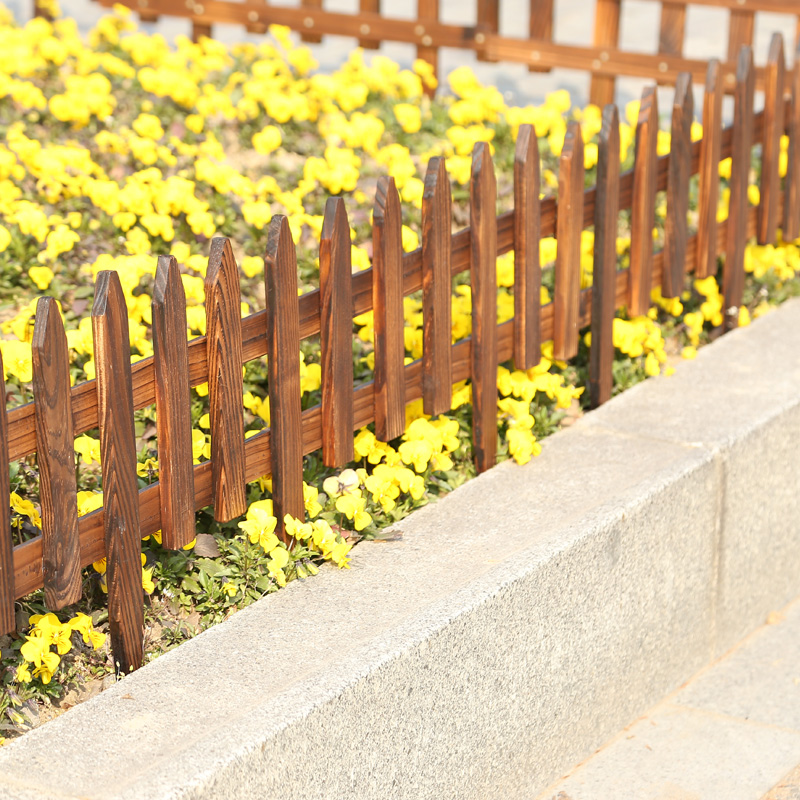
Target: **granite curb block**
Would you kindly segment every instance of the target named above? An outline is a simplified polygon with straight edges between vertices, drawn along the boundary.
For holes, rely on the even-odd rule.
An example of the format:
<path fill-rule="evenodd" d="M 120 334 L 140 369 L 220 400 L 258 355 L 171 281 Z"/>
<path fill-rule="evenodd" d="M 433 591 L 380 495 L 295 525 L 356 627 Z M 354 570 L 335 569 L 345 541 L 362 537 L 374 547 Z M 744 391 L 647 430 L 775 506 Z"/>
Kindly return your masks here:
<path fill-rule="evenodd" d="M 681 364 L 673 377 L 647 381 L 545 442 L 542 455 L 525 467 L 505 463 L 398 524 L 399 541 L 360 545 L 350 571 L 328 571 L 263 600 L 152 663 L 102 694 L 0 750 L 0 799 L 57 798 L 115 799 L 240 798 L 530 798 L 685 681 L 798 592 L 791 581 L 800 566 L 797 433 L 800 426 L 800 300 L 796 301 L 701 350 L 696 361 Z"/>

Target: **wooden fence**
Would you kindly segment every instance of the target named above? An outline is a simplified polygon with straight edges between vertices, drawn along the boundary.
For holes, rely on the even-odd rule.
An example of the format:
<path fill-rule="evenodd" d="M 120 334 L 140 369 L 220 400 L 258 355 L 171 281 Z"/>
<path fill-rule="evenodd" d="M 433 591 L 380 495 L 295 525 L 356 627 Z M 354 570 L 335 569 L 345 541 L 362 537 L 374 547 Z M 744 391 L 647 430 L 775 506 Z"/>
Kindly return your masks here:
<path fill-rule="evenodd" d="M 530 126 L 520 127 L 514 161 L 514 210 L 496 217 L 496 181 L 488 144 L 477 143 L 473 152 L 469 227 L 451 235 L 451 187 L 442 158 L 431 159 L 425 180 L 421 248 L 404 255 L 401 245 L 401 205 L 392 177 L 379 179 L 374 209 L 373 268 L 351 275 L 350 233 L 344 199 L 329 198 L 320 237 L 320 289 L 298 296 L 295 248 L 285 216 L 271 221 L 266 257 L 267 310 L 240 319 L 239 273 L 229 240 L 212 240 L 206 282 L 207 335 L 187 342 L 184 289 L 174 257 L 159 257 L 152 306 L 154 356 L 130 365 L 127 309 L 117 274 L 106 270 L 98 275 L 92 314 L 97 379 L 69 387 L 68 348 L 61 318 L 52 298 L 39 301 L 33 335 L 33 402 L 0 414 L 0 463 L 37 453 L 41 479 L 42 535 L 13 547 L 8 511 L 0 521 L 0 633 L 14 629 L 14 601 L 43 586 L 48 607 L 55 611 L 78 599 L 81 589 L 80 569 L 106 556 L 112 649 L 123 672 L 140 666 L 142 658 L 141 538 L 161 529 L 166 547 L 178 548 L 194 537 L 194 510 L 213 505 L 218 520 L 228 521 L 246 512 L 246 482 L 272 474 L 275 516 L 303 516 L 303 456 L 321 448 L 325 465 L 337 467 L 353 459 L 353 432 L 374 421 L 378 438 L 389 440 L 404 432 L 404 404 L 421 397 L 427 414 L 449 411 L 453 382 L 472 380 L 475 460 L 480 472 L 494 465 L 497 436 L 497 365 L 510 359 L 522 370 L 539 363 L 541 341 L 553 339 L 555 358 L 568 359 L 577 354 L 580 328 L 591 325 L 590 392 L 593 407 L 611 397 L 614 309 L 625 305 L 632 315 L 648 311 L 651 287 L 660 286 L 665 297 L 679 295 L 689 270 L 699 277 L 717 273 L 717 256 L 724 255 L 725 328 L 735 327 L 743 290 L 745 241 L 754 234 L 761 243 L 774 241 L 779 223 L 788 239 L 800 236 L 800 62 L 786 74 L 781 37 L 776 35 L 770 52 L 765 110 L 753 113 L 754 71 L 750 47 L 743 47 L 738 58 L 734 123 L 723 130 L 720 117 L 722 65 L 708 65 L 701 141 L 691 142 L 692 76 L 679 76 L 672 112 L 672 150 L 660 158 L 655 151 L 658 113 L 654 86 L 644 92 L 638 120 L 634 169 L 620 176 L 618 112 L 612 104 L 604 107 L 596 185 L 584 189 L 583 140 L 578 122 L 570 122 L 560 160 L 558 200 L 540 198 L 538 142 Z M 81 517 L 77 514 L 74 436 L 100 428 L 103 508 Z M 244 441 L 242 363 L 267 356 L 272 427 Z M 160 481 L 138 491 L 133 411 L 156 403 Z M 354 387 L 352 359 L 353 316 L 374 310 L 375 381 Z M 193 467 L 190 426 L 190 387 L 209 381 L 211 459 Z M 321 339 L 321 404 L 302 412 L 298 355 L 301 339 L 319 334 Z M 470 270 L 473 302 L 471 338 L 451 344 L 450 297 L 452 276 Z M 403 296 L 423 290 L 424 356 L 404 366 Z M 515 253 L 514 319 L 496 324 L 496 258 L 512 249 Z M 539 239 L 557 236 L 554 302 L 540 307 Z M 588 225 L 595 228 L 593 287 L 580 290 L 580 236 Z M 617 270 L 616 241 L 620 209 L 631 209 L 630 269 Z M 718 162 L 732 155 L 729 218 L 717 222 Z M 667 190 L 666 248 L 654 253 L 652 233 L 656 192 Z M 760 205 L 750 208 L 747 195 L 751 148 L 761 143 Z M 698 231 L 690 237 L 687 227 L 690 175 L 700 180 Z M 790 136 L 788 171 L 783 189 L 779 175 L 780 136 Z M 0 493 L 9 494 L 8 472 L 0 469 Z"/>
<path fill-rule="evenodd" d="M 795 0 L 658 0 L 660 15 L 657 54 L 621 51 L 619 37 L 623 0 L 596 0 L 592 46 L 557 43 L 553 38 L 554 0 L 529 0 L 528 38 L 499 35 L 500 0 L 478 0 L 474 25 L 458 25 L 441 22 L 439 0 L 418 0 L 415 19 L 401 19 L 383 14 L 381 0 L 358 0 L 358 12 L 325 11 L 322 0 L 300 0 L 296 7 L 277 6 L 258 0 L 118 0 L 136 12 L 143 21 L 156 21 L 160 15 L 190 18 L 195 41 L 201 36 L 212 36 L 214 23 L 238 24 L 253 32 L 265 32 L 269 24 L 282 24 L 300 32 L 306 42 L 320 42 L 322 35 L 358 36 L 361 47 L 377 48 L 382 40 L 416 45 L 418 57 L 437 67 L 440 47 L 473 50 L 482 61 L 512 61 L 527 64 L 532 71 L 548 71 L 555 67 L 591 72 L 590 101 L 601 107 L 614 101 L 615 76 L 631 76 L 674 85 L 680 73 L 688 71 L 696 82 L 703 82 L 708 61 L 683 56 L 687 10 L 691 6 L 711 6 L 729 11 L 727 58 L 720 66 L 720 81 L 725 92 L 733 93 L 736 83 L 736 57 L 742 45 L 752 45 L 757 14 L 767 12 L 795 15 L 800 39 L 800 11 Z M 755 76 L 758 88 L 763 86 L 763 69 L 758 68 Z M 111 7 L 117 0 L 97 0 L 102 6 Z"/>

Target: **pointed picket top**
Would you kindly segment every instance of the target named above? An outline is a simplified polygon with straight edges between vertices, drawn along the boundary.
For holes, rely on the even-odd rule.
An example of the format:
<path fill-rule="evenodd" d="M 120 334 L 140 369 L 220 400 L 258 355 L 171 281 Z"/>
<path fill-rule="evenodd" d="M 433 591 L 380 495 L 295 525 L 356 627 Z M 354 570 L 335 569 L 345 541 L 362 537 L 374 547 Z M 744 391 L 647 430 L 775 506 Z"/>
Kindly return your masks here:
<path fill-rule="evenodd" d="M 284 525 L 284 517 L 287 513 L 300 520 L 304 519 L 302 429 L 301 406 L 299 309 L 297 295 L 297 272 L 296 251 L 287 217 L 283 215 L 275 215 L 271 220 L 265 260 L 266 276 L 267 321 L 266 325 L 270 418 L 273 512 L 279 522 L 277 532 L 285 541 L 289 541 Z"/>
<path fill-rule="evenodd" d="M 326 203 L 321 234 L 319 264 L 320 296 L 321 387 L 322 447 L 323 463 L 329 467 L 338 467 L 354 460 L 353 359 L 352 351 L 353 315 L 351 249 L 350 228 L 344 201 L 341 197 L 330 197 Z"/>
<path fill-rule="evenodd" d="M 77 503 L 77 487 L 70 380 L 69 349 L 58 304 L 52 297 L 43 297 L 38 301 L 31 345 L 32 371 L 40 487 L 43 559 L 42 563 L 46 605 L 49 609 L 57 610 L 78 601 L 82 594 L 82 588 Z"/>
<path fill-rule="evenodd" d="M 162 256 L 158 259 L 152 303 L 152 320 L 157 419 L 157 436 L 161 513 L 162 545 L 172 549 L 181 548 L 193 540 L 195 536 L 193 459 L 191 424 L 191 410 L 185 293 L 177 262 L 174 256 Z"/>
<path fill-rule="evenodd" d="M 451 327 L 451 248 L 452 204 L 451 187 L 444 157 L 433 157 L 429 161 L 424 183 L 422 206 L 422 273 L 423 295 L 423 342 L 422 375 L 424 413 L 434 416 L 449 411 L 452 404 Z"/>
<path fill-rule="evenodd" d="M 665 223 L 665 253 L 661 293 L 664 298 L 679 297 L 683 290 L 688 236 L 689 182 L 691 170 L 691 126 L 693 118 L 693 102 L 692 79 L 690 73 L 679 73 L 673 103 L 667 191 L 667 211 Z"/>
<path fill-rule="evenodd" d="M 514 310 L 514 363 L 516 368 L 525 370 L 537 365 L 541 357 L 540 315 L 541 275 L 539 256 L 540 224 L 540 162 L 537 139 L 533 125 L 523 124 L 519 129 L 516 144 L 514 164 L 514 244 Z"/>
<path fill-rule="evenodd" d="M 771 40 L 765 72 L 764 103 L 764 117 L 760 193 L 760 202 L 758 207 L 757 240 L 761 245 L 774 243 L 777 234 L 778 210 L 780 199 L 780 177 L 779 172 L 780 150 L 780 140 L 784 127 L 784 95 L 785 65 L 783 36 L 779 33 L 775 33 Z"/>
<path fill-rule="evenodd" d="M 242 361 L 241 302 L 239 270 L 228 238 L 216 237 L 212 240 L 205 282 L 207 331 L 208 389 L 215 519 L 225 522 L 245 513 L 247 507 L 245 473 Z"/>

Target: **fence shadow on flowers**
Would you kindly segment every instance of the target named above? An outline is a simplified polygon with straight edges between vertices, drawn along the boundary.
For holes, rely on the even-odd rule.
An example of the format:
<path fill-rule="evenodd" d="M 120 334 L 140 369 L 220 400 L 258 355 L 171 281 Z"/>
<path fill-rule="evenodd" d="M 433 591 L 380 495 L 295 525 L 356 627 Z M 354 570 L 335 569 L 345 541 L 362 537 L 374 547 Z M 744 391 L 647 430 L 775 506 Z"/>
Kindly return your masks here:
<path fill-rule="evenodd" d="M 320 240 L 320 289 L 298 296 L 295 248 L 286 218 L 276 215 L 270 226 L 266 258 L 267 310 L 240 319 L 239 271 L 228 239 L 212 240 L 206 279 L 207 335 L 187 342 L 185 297 L 175 258 L 159 257 L 152 307 L 153 356 L 130 366 L 127 307 L 116 272 L 98 274 L 92 317 L 97 378 L 70 388 L 67 340 L 55 300 L 40 299 L 32 338 L 34 402 L 0 414 L 0 460 L 15 461 L 36 452 L 40 470 L 42 535 L 13 547 L 8 512 L 0 523 L 0 633 L 14 628 L 14 600 L 44 586 L 47 606 L 55 611 L 79 598 L 81 568 L 106 556 L 110 629 L 115 659 L 124 672 L 142 663 L 141 538 L 161 529 L 165 546 L 178 549 L 194 537 L 194 510 L 212 505 L 218 520 L 227 521 L 246 512 L 245 483 L 271 473 L 275 517 L 303 516 L 303 455 L 321 449 L 325 465 L 337 467 L 353 459 L 353 432 L 374 421 L 378 438 L 386 441 L 403 433 L 405 404 L 422 397 L 426 414 L 449 411 L 453 382 L 472 380 L 474 455 L 479 472 L 496 463 L 497 365 L 510 359 L 522 370 L 539 363 L 541 341 L 554 340 L 554 358 L 568 359 L 577 354 L 580 328 L 591 325 L 590 392 L 593 407 L 611 397 L 614 310 L 624 305 L 632 315 L 647 313 L 653 286 L 666 298 L 681 294 L 686 271 L 701 277 L 717 273 L 717 257 L 723 255 L 724 329 L 736 326 L 743 291 L 745 242 L 755 234 L 761 244 L 774 241 L 779 223 L 787 240 L 800 234 L 800 61 L 787 73 L 779 34 L 770 49 L 765 110 L 754 114 L 754 71 L 750 47 L 742 47 L 737 64 L 734 124 L 722 129 L 720 63 L 709 63 L 702 113 L 704 139 L 691 142 L 692 78 L 679 75 L 672 110 L 671 153 L 657 157 L 658 108 L 655 87 L 645 89 L 640 107 L 633 169 L 620 175 L 618 110 L 610 104 L 603 110 L 596 185 L 585 189 L 583 143 L 579 122 L 569 124 L 560 160 L 558 199 L 540 199 L 538 142 L 530 125 L 520 127 L 514 160 L 514 210 L 496 216 L 496 178 L 488 143 L 476 143 L 472 160 L 469 227 L 452 235 L 451 189 L 443 158 L 431 158 L 425 179 L 421 248 L 404 255 L 401 244 L 401 204 L 392 177 L 379 179 L 374 208 L 372 269 L 351 275 L 349 223 L 343 198 L 328 199 Z M 77 510 L 74 436 L 99 427 L 104 507 L 79 518 Z M 267 356 L 272 427 L 244 440 L 242 363 Z M 160 482 L 138 490 L 133 411 L 156 403 Z M 353 317 L 371 309 L 375 317 L 375 381 L 354 386 L 352 358 Z M 321 404 L 302 411 L 298 354 L 301 339 L 317 335 L 321 341 Z M 189 389 L 208 381 L 211 460 L 193 465 Z M 450 297 L 452 277 L 468 269 L 471 275 L 472 336 L 451 345 Z M 423 358 L 404 365 L 403 297 L 423 290 Z M 496 258 L 515 250 L 514 318 L 498 326 Z M 540 307 L 539 239 L 553 234 L 558 241 L 553 302 Z M 580 289 L 581 229 L 595 226 L 593 287 Z M 631 267 L 618 271 L 616 247 L 619 211 L 631 209 Z M 667 190 L 665 248 L 654 253 L 652 233 L 656 192 Z M 718 222 L 719 161 L 731 157 L 729 217 Z M 747 201 L 752 148 L 761 144 L 760 205 Z M 687 225 L 690 177 L 699 174 L 698 232 L 690 237 Z M 779 172 L 780 138 L 789 135 L 788 168 L 783 184 Z M 0 494 L 9 492 L 8 471 L 0 471 Z"/>

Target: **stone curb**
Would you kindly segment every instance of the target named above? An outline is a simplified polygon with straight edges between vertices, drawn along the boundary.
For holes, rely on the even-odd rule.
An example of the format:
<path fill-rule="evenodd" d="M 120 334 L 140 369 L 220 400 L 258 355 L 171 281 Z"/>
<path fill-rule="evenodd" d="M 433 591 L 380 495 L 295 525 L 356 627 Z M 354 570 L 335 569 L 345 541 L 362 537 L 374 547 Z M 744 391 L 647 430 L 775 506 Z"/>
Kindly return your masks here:
<path fill-rule="evenodd" d="M 313 580 L 293 584 L 156 660 L 109 690 L 0 750 L 0 798 L 131 800 L 270 798 L 530 798 L 715 658 L 795 595 L 800 556 L 797 483 L 800 424 L 800 301 L 795 301 L 708 346 L 670 377 L 648 380 L 544 443 L 543 454 L 524 468 L 507 462 L 397 524 L 398 541 L 359 545 L 350 571 L 325 570 Z"/>

